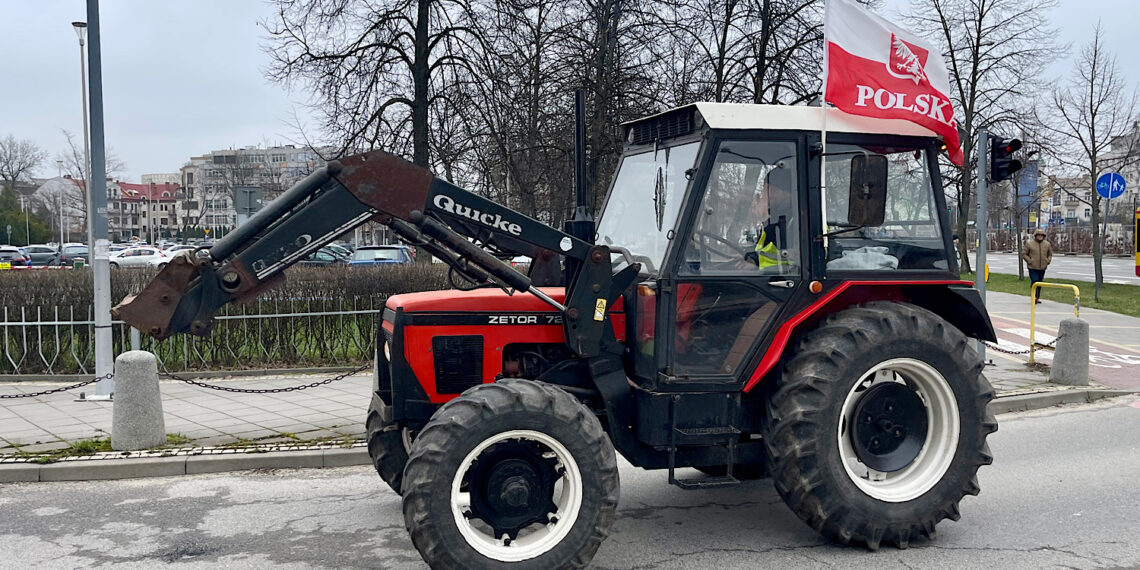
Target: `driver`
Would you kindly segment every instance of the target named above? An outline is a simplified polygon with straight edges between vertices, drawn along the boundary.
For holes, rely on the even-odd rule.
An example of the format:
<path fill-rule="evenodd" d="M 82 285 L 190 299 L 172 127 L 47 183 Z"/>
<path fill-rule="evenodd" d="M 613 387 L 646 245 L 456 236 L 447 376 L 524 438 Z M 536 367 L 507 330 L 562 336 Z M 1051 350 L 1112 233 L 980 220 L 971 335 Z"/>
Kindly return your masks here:
<path fill-rule="evenodd" d="M 769 268 L 792 265 L 792 261 L 785 258 L 788 228 L 791 221 L 787 215 L 773 214 L 773 208 L 777 212 L 793 212 L 794 199 L 786 171 L 779 169 L 770 172 L 762 190 L 754 195 L 750 211 L 751 219 L 760 221 L 756 227 L 754 251 L 747 253 L 744 260 L 763 271 Z"/>

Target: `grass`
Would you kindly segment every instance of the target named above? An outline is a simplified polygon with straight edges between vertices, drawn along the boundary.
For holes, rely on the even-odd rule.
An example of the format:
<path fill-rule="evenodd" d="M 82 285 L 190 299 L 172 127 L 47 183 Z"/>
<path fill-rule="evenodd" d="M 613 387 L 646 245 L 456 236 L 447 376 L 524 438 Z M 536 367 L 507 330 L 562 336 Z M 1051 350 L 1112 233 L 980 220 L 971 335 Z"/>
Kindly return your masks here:
<path fill-rule="evenodd" d="M 1080 303 L 1082 308 L 1094 308 L 1136 317 L 1140 317 L 1140 287 L 1132 285 L 1114 284 L 1106 283 L 1102 285 L 1098 301 L 1094 300 L 1094 282 L 1054 278 L 1046 273 L 1046 282 L 1072 284 L 1080 288 Z M 991 273 L 987 286 L 989 290 L 1020 295 L 1028 297 L 1030 293 L 1030 283 L 1028 277 L 1020 281 L 1016 275 Z M 1072 291 L 1061 289 L 1042 288 L 1042 299 L 1071 304 L 1073 300 Z M 961 278 L 974 281 L 974 273 L 963 273 Z"/>
<path fill-rule="evenodd" d="M 179 446 L 191 443 L 194 440 L 180 433 L 168 433 L 166 436 L 166 443 L 170 446 Z"/>

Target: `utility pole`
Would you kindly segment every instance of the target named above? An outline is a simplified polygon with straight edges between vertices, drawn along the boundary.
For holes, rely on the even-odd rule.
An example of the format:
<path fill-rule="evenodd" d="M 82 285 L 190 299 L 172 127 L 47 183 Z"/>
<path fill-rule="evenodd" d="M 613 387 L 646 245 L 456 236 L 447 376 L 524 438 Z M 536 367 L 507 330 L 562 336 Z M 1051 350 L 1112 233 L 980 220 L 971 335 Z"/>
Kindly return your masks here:
<path fill-rule="evenodd" d="M 109 248 L 107 210 L 106 172 L 101 69 L 101 37 L 98 0 L 87 0 L 87 22 L 89 29 L 88 59 L 90 74 L 89 88 L 91 125 L 90 136 L 91 160 L 90 179 L 92 183 L 88 190 L 88 216 L 91 241 L 92 266 L 94 281 L 94 303 L 95 369 L 96 378 L 113 373 L 113 358 L 109 271 Z M 97 381 L 94 399 L 110 400 L 114 391 L 114 377 Z"/>
<path fill-rule="evenodd" d="M 975 287 L 979 290 L 983 306 L 985 305 L 986 295 L 986 282 L 985 278 L 987 211 L 987 179 L 988 173 L 987 160 L 989 137 L 987 128 L 983 127 L 978 130 L 977 150 L 978 210 L 976 220 L 977 229 L 979 238 L 976 257 L 975 272 Z M 986 349 L 984 340 L 977 340 L 977 350 L 984 363 L 986 360 Z"/>

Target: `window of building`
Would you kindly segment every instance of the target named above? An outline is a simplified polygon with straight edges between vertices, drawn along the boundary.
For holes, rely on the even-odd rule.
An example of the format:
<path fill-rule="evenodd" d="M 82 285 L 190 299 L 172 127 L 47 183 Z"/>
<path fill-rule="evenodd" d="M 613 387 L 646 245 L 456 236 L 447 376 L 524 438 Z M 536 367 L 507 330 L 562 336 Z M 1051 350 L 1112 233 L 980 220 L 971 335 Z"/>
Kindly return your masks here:
<path fill-rule="evenodd" d="M 1084 211 L 1084 217 L 1088 218 L 1091 217 L 1091 208 L 1085 208 Z"/>

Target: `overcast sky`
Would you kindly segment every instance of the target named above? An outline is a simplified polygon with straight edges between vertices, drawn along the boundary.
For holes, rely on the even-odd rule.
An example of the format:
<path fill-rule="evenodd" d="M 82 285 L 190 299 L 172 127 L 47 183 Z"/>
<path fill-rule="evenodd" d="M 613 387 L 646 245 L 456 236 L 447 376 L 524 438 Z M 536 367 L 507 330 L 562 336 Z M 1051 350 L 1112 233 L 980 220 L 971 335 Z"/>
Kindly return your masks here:
<path fill-rule="evenodd" d="M 101 5 L 104 103 L 106 143 L 127 166 L 121 179 L 137 183 L 141 174 L 175 172 L 189 157 L 214 150 L 262 143 L 285 144 L 299 137 L 292 126 L 295 113 L 308 122 L 304 92 L 290 93 L 263 78 L 268 59 L 261 49 L 266 34 L 257 22 L 272 14 L 272 5 L 256 0 L 102 0 Z M 0 0 L 0 138 L 12 134 L 21 139 L 31 139 L 51 155 L 40 176 L 56 175 L 55 156 L 67 147 L 62 129 L 70 130 L 81 144 L 82 130 L 78 41 L 69 22 L 86 19 L 85 0 Z M 1137 0 L 1063 0 L 1051 17 L 1059 29 L 1059 39 L 1077 48 L 1091 38 L 1093 25 L 1101 18 L 1108 42 L 1132 86 L 1140 79 L 1140 56 L 1135 49 L 1135 38 L 1140 32 Z M 889 17 L 908 0 L 883 0 L 882 15 Z M 1054 68 L 1057 75 L 1068 73 L 1069 64 L 1060 61 Z"/>

